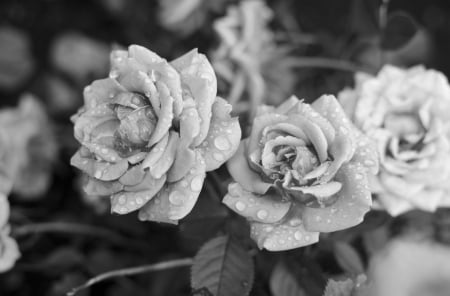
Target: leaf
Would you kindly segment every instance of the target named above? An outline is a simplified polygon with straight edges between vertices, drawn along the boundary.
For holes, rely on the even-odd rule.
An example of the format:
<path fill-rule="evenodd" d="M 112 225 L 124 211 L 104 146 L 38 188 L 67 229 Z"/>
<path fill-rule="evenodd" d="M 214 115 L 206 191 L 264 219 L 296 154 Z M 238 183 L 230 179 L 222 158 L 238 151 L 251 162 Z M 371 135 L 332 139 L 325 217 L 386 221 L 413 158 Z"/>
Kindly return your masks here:
<path fill-rule="evenodd" d="M 389 17 L 387 25 L 383 32 L 381 42 L 381 48 L 388 50 L 399 50 L 409 42 L 415 35 L 419 31 L 419 27 L 417 23 L 412 16 L 404 12 L 398 12 L 393 14 Z"/>
<path fill-rule="evenodd" d="M 343 270 L 347 272 L 355 275 L 360 274 L 364 272 L 364 265 L 359 255 L 355 249 L 349 244 L 344 242 L 336 242 L 334 246 L 334 254 L 337 261 L 340 266 Z"/>
<path fill-rule="evenodd" d="M 270 289 L 273 296 L 306 296 L 306 294 L 292 274 L 291 274 L 283 263 L 278 263 L 274 269 L 271 275 L 270 282 Z"/>
<path fill-rule="evenodd" d="M 194 289 L 206 288 L 215 296 L 244 296 L 249 294 L 253 283 L 254 275 L 254 271 L 253 262 L 250 256 L 244 248 L 235 240 L 227 236 L 220 236 L 209 241 L 201 248 L 195 257 L 191 272 L 191 284 Z"/>

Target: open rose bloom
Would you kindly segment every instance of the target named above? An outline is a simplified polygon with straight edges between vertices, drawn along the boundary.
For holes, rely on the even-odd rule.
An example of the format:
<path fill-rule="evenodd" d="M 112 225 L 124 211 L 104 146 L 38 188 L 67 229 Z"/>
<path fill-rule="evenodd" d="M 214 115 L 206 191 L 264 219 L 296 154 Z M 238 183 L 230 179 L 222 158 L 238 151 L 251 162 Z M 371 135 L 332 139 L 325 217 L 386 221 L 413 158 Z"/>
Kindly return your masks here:
<path fill-rule="evenodd" d="M 87 177 L 84 189 L 88 194 L 95 195 L 111 196 L 112 211 L 121 214 L 125 214 L 139 209 L 139 219 L 173 223 L 186 216 L 192 209 L 199 195 L 207 171 L 216 169 L 228 159 L 237 149 L 241 134 L 237 119 L 230 117 L 231 106 L 216 96 L 217 89 L 215 73 L 205 56 L 194 50 L 169 63 L 154 53 L 140 46 L 132 45 L 126 50 L 114 50 L 111 55 L 111 70 L 109 78 L 95 81 L 84 90 L 85 105 L 74 118 L 75 137 L 82 145 L 71 161 L 73 165 L 83 171 Z"/>
<path fill-rule="evenodd" d="M 253 123 L 251 135 L 242 141 L 236 153 L 228 162 L 228 168 L 236 183 L 231 183 L 224 202 L 229 208 L 248 219 L 251 225 L 251 235 L 260 247 L 273 251 L 291 249 L 318 242 L 319 232 L 330 232 L 348 228 L 360 223 L 364 215 L 370 208 L 372 202 L 368 184 L 368 173 L 376 173 L 378 164 L 376 151 L 373 144 L 352 125 L 334 96 L 323 96 L 309 106 L 293 96 L 278 107 L 261 106 Z"/>
<path fill-rule="evenodd" d="M 377 202 L 393 216 L 415 208 L 433 212 L 438 206 L 450 206 L 449 186 L 450 170 L 450 147 L 449 143 L 450 105 L 450 87 L 444 75 L 434 70 L 427 70 L 420 66 L 405 70 L 391 66 L 386 66 L 374 77 L 364 74 L 357 74 L 355 88 L 342 91 L 339 96 L 340 101 L 354 122 L 364 133 L 377 142 L 380 158 L 380 172 L 371 182 L 372 189 L 378 196 Z"/>

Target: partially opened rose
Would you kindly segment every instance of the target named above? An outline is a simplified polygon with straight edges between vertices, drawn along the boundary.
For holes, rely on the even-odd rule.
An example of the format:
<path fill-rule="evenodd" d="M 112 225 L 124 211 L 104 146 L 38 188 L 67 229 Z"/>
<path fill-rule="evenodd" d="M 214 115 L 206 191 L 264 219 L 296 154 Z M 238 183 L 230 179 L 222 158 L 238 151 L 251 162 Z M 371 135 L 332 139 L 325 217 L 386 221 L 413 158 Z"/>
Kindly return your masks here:
<path fill-rule="evenodd" d="M 450 145 L 449 141 L 450 113 L 450 87 L 447 80 L 443 74 L 432 70 L 427 70 L 420 66 L 405 70 L 391 66 L 386 66 L 374 77 L 363 74 L 357 75 L 355 88 L 342 91 L 339 96 L 340 101 L 357 126 L 366 134 L 377 142 L 380 158 L 380 172 L 371 182 L 372 189 L 377 195 L 379 204 L 383 207 L 392 215 L 397 215 L 414 208 L 430 211 L 434 211 L 438 206 L 450 206 Z"/>
<path fill-rule="evenodd" d="M 0 192 L 0 273 L 6 272 L 12 268 L 15 264 L 16 260 L 18 260 L 20 256 L 20 252 L 17 243 L 10 235 L 10 227 L 8 223 L 9 218 L 10 214 L 10 206 L 6 195 Z"/>
<path fill-rule="evenodd" d="M 334 96 L 323 96 L 310 105 L 306 104 L 296 98 L 292 97 L 277 108 L 266 106 L 261 106 L 254 121 L 250 137 L 242 141 L 237 152 L 228 162 L 228 168 L 236 183 L 230 184 L 228 193 L 224 199 L 224 203 L 235 212 L 245 217 L 250 221 L 252 238 L 263 248 L 274 251 L 296 248 L 318 242 L 319 232 L 331 232 L 351 227 L 361 222 L 365 213 L 371 208 L 371 199 L 367 177 L 368 172 L 377 173 L 377 155 L 372 143 L 355 129 L 344 113 Z"/>
<path fill-rule="evenodd" d="M 228 159 L 237 149 L 241 134 L 237 119 L 230 117 L 231 106 L 216 96 L 216 78 L 212 68 L 205 56 L 194 50 L 169 63 L 154 53 L 140 46 L 132 45 L 127 51 L 117 50 L 112 52 L 110 78 L 95 81 L 84 91 L 85 105 L 74 118 L 75 137 L 83 145 L 71 160 L 73 165 L 86 173 L 87 179 L 84 189 L 89 195 L 111 195 L 112 211 L 123 215 L 139 208 L 139 219 L 173 223 L 187 215 L 193 207 L 199 195 L 205 176 L 205 172 L 216 169 Z"/>

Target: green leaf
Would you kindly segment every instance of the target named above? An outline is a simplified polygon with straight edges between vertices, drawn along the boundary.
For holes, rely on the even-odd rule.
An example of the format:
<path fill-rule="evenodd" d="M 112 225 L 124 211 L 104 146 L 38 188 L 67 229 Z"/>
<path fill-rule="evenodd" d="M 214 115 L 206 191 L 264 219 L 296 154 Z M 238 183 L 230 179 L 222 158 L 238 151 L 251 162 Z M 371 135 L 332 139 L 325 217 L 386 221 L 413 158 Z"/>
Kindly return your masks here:
<path fill-rule="evenodd" d="M 292 274 L 289 271 L 283 263 L 278 263 L 272 272 L 270 280 L 270 289 L 273 296 L 306 296 L 306 294 Z"/>
<path fill-rule="evenodd" d="M 335 257 L 338 263 L 343 270 L 347 272 L 355 275 L 360 274 L 364 272 L 364 265 L 359 255 L 355 249 L 349 244 L 344 242 L 336 242 L 334 246 L 334 251 Z"/>
<path fill-rule="evenodd" d="M 253 283 L 254 275 L 253 261 L 247 251 L 235 240 L 228 236 L 220 236 L 209 241 L 201 248 L 195 257 L 191 272 L 191 284 L 194 289 L 206 288 L 215 296 L 244 296 L 249 294 Z"/>

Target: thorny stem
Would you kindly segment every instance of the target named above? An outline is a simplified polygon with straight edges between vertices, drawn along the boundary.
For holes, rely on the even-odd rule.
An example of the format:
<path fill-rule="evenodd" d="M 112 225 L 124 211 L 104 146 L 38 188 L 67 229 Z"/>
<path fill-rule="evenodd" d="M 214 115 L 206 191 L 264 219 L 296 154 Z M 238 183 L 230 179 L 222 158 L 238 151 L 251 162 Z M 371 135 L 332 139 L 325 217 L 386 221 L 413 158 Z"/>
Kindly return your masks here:
<path fill-rule="evenodd" d="M 98 237 L 105 239 L 115 244 L 122 245 L 126 244 L 128 248 L 129 247 L 134 247 L 142 249 L 143 245 L 134 243 L 128 238 L 111 231 L 103 228 L 85 224 L 66 222 L 56 221 L 58 222 L 52 222 L 38 223 L 28 224 L 20 226 L 13 228 L 13 235 L 16 237 L 20 237 L 25 236 L 30 234 L 47 233 L 79 234 L 84 235 Z"/>
<path fill-rule="evenodd" d="M 135 275 L 148 272 L 164 270 L 173 268 L 189 266 L 193 264 L 193 258 L 183 258 L 169 261 L 166 261 L 153 264 L 134 267 L 116 270 L 111 271 L 100 274 L 92 278 L 83 284 L 74 288 L 65 295 L 69 296 L 73 296 L 80 291 L 85 289 L 95 284 L 105 280 L 117 277 Z"/>

